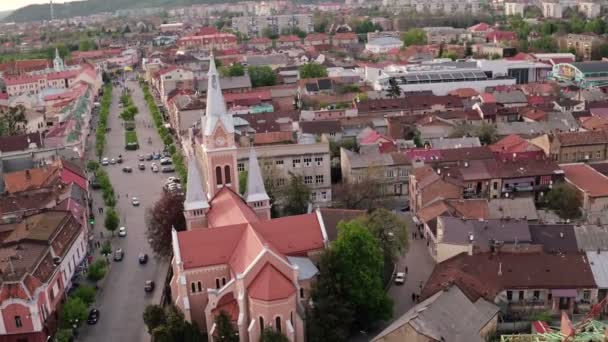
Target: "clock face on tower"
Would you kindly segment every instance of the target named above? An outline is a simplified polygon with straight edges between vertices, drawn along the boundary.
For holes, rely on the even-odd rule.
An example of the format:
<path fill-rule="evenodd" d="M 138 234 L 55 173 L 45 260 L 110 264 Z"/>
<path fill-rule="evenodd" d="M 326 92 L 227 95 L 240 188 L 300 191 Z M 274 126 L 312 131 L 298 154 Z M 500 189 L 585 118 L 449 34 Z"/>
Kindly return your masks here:
<path fill-rule="evenodd" d="M 220 136 L 218 137 L 216 137 L 215 141 L 215 145 L 218 146 L 224 146 L 226 142 L 224 137 Z"/>

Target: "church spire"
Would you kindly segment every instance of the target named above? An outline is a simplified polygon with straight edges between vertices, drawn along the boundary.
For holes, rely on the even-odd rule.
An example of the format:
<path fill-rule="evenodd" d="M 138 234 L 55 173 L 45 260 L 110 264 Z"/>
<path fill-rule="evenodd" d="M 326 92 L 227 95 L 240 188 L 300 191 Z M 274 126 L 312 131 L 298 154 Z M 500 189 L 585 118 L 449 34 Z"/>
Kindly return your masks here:
<path fill-rule="evenodd" d="M 55 57 L 53 61 L 54 69 L 54 71 L 58 72 L 64 70 L 64 63 L 59 53 L 58 48 L 56 48 L 55 51 Z"/>
<path fill-rule="evenodd" d="M 225 102 L 222 92 L 219 75 L 215 63 L 213 54 L 212 56 L 211 54 L 208 75 L 206 110 L 205 115 L 206 119 L 204 123 L 204 134 L 208 136 L 212 134 L 218 122 L 222 123 L 227 133 L 234 133 L 234 125 L 232 115 L 227 114 Z"/>
<path fill-rule="evenodd" d="M 270 199 L 266 191 L 259 164 L 255 148 L 251 147 L 249 157 L 249 163 L 247 185 L 247 189 L 245 195 L 246 202 L 250 204 L 256 202 L 264 202 L 263 208 L 264 206 L 269 205 L 268 201 Z"/>

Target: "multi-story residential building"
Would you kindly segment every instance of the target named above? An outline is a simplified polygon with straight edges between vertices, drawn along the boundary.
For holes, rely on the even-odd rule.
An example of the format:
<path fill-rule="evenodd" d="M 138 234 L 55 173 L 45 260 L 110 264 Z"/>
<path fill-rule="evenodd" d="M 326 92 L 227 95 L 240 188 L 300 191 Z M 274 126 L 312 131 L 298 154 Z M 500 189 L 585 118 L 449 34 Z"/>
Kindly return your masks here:
<path fill-rule="evenodd" d="M 601 4 L 597 2 L 587 1 L 583 1 L 578 3 L 578 11 L 584 13 L 586 18 L 591 19 L 595 18 L 601 15 Z"/>
<path fill-rule="evenodd" d="M 543 139 L 533 139 L 532 142 L 545 150 L 552 160 L 562 163 L 598 161 L 606 160 L 608 158 L 607 154 L 608 142 L 608 134 L 603 131 L 586 131 L 584 132 L 566 132 L 550 135 L 548 140 L 549 146 L 542 144 Z"/>
<path fill-rule="evenodd" d="M 157 73 L 158 79 L 157 83 L 160 96 L 163 102 L 166 103 L 167 97 L 171 92 L 177 89 L 180 90 L 187 90 L 185 89 L 193 90 L 195 81 L 194 74 L 193 72 L 187 69 L 173 66 L 161 70 Z"/>
<path fill-rule="evenodd" d="M 514 16 L 518 15 L 522 17 L 524 16 L 524 14 L 525 4 L 520 2 L 506 2 L 504 3 L 505 15 L 510 16 Z"/>
<path fill-rule="evenodd" d="M 605 42 L 605 39 L 592 33 L 579 34 L 575 34 L 571 33 L 564 38 L 560 41 L 560 45 L 565 48 L 569 50 L 574 49 L 577 55 L 583 58 L 583 60 L 591 60 L 595 49 L 600 45 Z"/>
<path fill-rule="evenodd" d="M 559 166 L 564 170 L 566 182 L 574 187 L 578 193 L 581 200 L 581 207 L 583 215 L 587 220 L 587 222 L 603 222 L 602 215 L 608 207 L 608 177 L 607 177 L 587 164 L 579 163 L 574 164 L 563 164 Z"/>
<path fill-rule="evenodd" d="M 443 1 L 431 0 L 427 1 L 403 0 L 383 0 L 383 5 L 387 7 L 399 7 L 415 11 L 415 12 L 436 14 L 443 13 L 464 13 L 477 14 L 480 10 L 481 6 L 481 2 L 477 0 L 457 1 L 452 0 L 448 1 Z"/>
<path fill-rule="evenodd" d="M 374 147 L 362 149 L 366 151 L 355 152 L 342 148 L 340 150 L 340 163 L 343 182 L 352 183 L 357 183 L 369 178 L 377 182 L 381 187 L 380 192 L 387 196 L 403 196 L 408 194 L 408 180 L 411 167 L 410 160 L 401 152 L 381 153 L 378 147 Z"/>
<path fill-rule="evenodd" d="M 470 34 L 468 34 L 467 30 L 462 28 L 446 27 L 424 27 L 423 30 L 425 31 L 428 44 L 439 44 L 444 43 L 457 42 L 470 39 Z"/>
<path fill-rule="evenodd" d="M 542 7 L 543 15 L 546 18 L 556 18 L 561 19 L 562 17 L 562 6 L 559 2 L 547 1 L 543 1 L 541 7 Z"/>
<path fill-rule="evenodd" d="M 87 249 L 85 231 L 82 226 L 69 211 L 51 210 L 29 216 L 15 223 L 7 223 L 0 226 L 5 233 L 0 244 L 0 251 L 4 257 L 0 262 L 1 273 L 0 293 L 6 294 L 2 299 L 0 314 L 3 323 L 0 327 L 0 334 L 5 341 L 47 341 L 49 336 L 53 335 L 57 322 L 57 311 L 71 285 L 72 276 L 77 272 L 82 271 Z"/>
<path fill-rule="evenodd" d="M 302 43 L 302 39 L 295 35 L 282 35 L 276 40 L 276 44 L 277 48 L 285 48 L 294 47 L 299 45 Z"/>
<path fill-rule="evenodd" d="M 252 16 L 232 17 L 232 27 L 233 29 L 250 37 L 260 36 L 266 31 L 275 34 L 282 34 L 297 28 L 302 31 L 308 33 L 314 31 L 314 25 L 311 14 L 294 14 L 290 15 L 256 16 Z"/>
<path fill-rule="evenodd" d="M 289 180 L 290 173 L 302 176 L 305 184 L 311 189 L 311 199 L 313 204 L 324 207 L 329 205 L 332 200 L 331 181 L 331 163 L 328 143 L 313 143 L 311 144 L 282 144 L 259 146 L 254 146 L 263 171 L 269 173 L 276 186 L 280 187 L 286 185 Z M 241 147 L 237 149 L 237 171 L 241 172 L 249 170 L 249 153 L 250 147 Z"/>

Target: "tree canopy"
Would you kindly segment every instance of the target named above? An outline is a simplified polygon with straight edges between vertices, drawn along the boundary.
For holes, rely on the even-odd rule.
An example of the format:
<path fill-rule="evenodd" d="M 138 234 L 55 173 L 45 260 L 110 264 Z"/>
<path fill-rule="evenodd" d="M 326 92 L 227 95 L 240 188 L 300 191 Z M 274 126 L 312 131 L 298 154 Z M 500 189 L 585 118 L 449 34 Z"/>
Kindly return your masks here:
<path fill-rule="evenodd" d="M 304 182 L 303 176 L 290 173 L 287 184 L 281 189 L 281 193 L 282 197 L 280 201 L 283 205 L 283 213 L 286 215 L 297 215 L 306 213 L 308 209 L 308 205 L 310 201 L 310 190 Z"/>
<path fill-rule="evenodd" d="M 408 231 L 406 223 L 395 214 L 383 208 L 379 208 L 360 219 L 363 226 L 365 227 L 376 237 L 383 252 L 385 262 L 395 262 L 407 248 L 408 244 Z"/>
<path fill-rule="evenodd" d="M 271 86 L 276 84 L 277 80 L 276 74 L 274 72 L 271 67 L 267 66 L 249 66 L 247 69 L 253 87 Z"/>
<path fill-rule="evenodd" d="M 326 67 L 320 64 L 313 62 L 312 62 L 301 65 L 299 68 L 300 79 L 327 77 L 328 73 Z"/>
<path fill-rule="evenodd" d="M 245 70 L 244 66 L 240 63 L 235 63 L 229 66 L 224 66 L 220 68 L 220 72 L 222 76 L 227 77 L 233 77 L 242 76 L 245 74 Z"/>
<path fill-rule="evenodd" d="M 268 327 L 263 330 L 260 340 L 260 342 L 289 342 L 289 339 L 283 334 L 270 327 Z"/>
<path fill-rule="evenodd" d="M 578 218 L 582 215 L 580 208 L 582 204 L 581 199 L 576 191 L 572 186 L 565 184 L 557 184 L 546 194 L 544 200 L 548 207 L 557 213 L 558 216 L 563 219 L 574 219 Z"/>
<path fill-rule="evenodd" d="M 176 193 L 164 193 L 158 201 L 152 207 L 147 208 L 145 216 L 147 229 L 146 235 L 155 254 L 160 257 L 165 258 L 169 258 L 172 254 L 172 242 L 171 231 L 173 227 L 178 231 L 184 230 L 187 227 L 183 213 L 184 208 L 183 205 L 184 199 L 183 195 Z"/>
<path fill-rule="evenodd" d="M 238 332 L 235 328 L 231 320 L 231 317 L 223 310 L 215 317 L 216 331 L 214 338 L 214 342 L 239 342 Z"/>
<path fill-rule="evenodd" d="M 405 46 L 418 45 L 422 45 L 426 44 L 427 40 L 426 34 L 424 30 L 417 28 L 412 28 L 402 34 L 402 39 L 404 43 Z"/>

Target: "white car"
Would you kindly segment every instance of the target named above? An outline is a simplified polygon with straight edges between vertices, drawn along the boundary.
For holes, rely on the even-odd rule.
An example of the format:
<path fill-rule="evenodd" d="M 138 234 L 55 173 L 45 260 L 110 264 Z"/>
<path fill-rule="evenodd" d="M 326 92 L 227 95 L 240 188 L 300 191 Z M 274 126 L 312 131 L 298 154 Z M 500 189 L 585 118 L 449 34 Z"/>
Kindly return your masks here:
<path fill-rule="evenodd" d="M 106 156 L 104 159 L 103 157 L 101 164 L 105 166 L 109 165 L 109 160 Z"/>
<path fill-rule="evenodd" d="M 126 227 L 125 228 L 124 226 L 119 228 L 119 234 L 118 232 L 119 237 L 126 237 L 127 234 Z"/>
<path fill-rule="evenodd" d="M 398 272 L 395 277 L 394 282 L 397 285 L 403 285 L 405 281 L 405 273 L 403 272 Z"/>
<path fill-rule="evenodd" d="M 167 183 L 179 183 L 179 179 L 176 177 L 175 177 L 171 176 L 173 177 L 168 177 L 167 179 Z"/>
<path fill-rule="evenodd" d="M 140 202 L 138 198 L 136 197 L 132 197 L 132 200 L 131 201 L 133 206 L 139 206 L 140 204 Z"/>
<path fill-rule="evenodd" d="M 152 163 L 151 166 L 151 171 L 156 173 L 159 172 L 159 168 L 157 164 L 156 163 Z"/>

